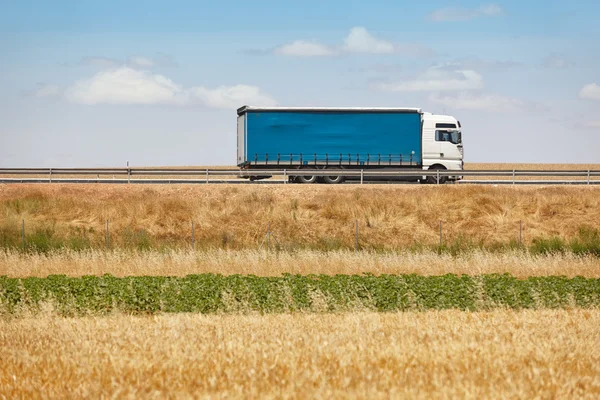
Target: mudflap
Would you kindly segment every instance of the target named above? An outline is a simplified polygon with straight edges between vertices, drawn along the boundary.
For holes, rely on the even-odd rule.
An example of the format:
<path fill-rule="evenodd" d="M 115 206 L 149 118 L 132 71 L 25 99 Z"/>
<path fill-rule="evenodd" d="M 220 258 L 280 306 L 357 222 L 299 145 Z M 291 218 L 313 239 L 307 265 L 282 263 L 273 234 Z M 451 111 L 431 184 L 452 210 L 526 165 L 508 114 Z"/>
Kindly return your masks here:
<path fill-rule="evenodd" d="M 272 175 L 253 175 L 248 177 L 250 181 L 255 181 L 259 180 L 272 178 Z"/>

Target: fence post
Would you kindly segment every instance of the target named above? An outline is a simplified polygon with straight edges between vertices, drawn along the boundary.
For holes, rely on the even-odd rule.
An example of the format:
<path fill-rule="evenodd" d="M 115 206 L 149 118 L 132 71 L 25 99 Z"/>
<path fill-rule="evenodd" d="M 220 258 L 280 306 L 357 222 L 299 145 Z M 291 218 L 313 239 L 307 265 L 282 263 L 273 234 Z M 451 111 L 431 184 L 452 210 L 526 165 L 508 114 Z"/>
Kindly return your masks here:
<path fill-rule="evenodd" d="M 109 221 L 107 218 L 106 223 L 105 238 L 105 242 L 107 249 L 109 246 Z"/>
<path fill-rule="evenodd" d="M 359 247 L 359 230 L 358 219 L 356 219 L 355 224 L 355 251 L 358 251 Z"/>
<path fill-rule="evenodd" d="M 21 232 L 22 240 L 22 244 L 23 250 L 25 247 L 25 222 L 23 218 L 22 223 L 22 228 Z"/>
<path fill-rule="evenodd" d="M 195 250 L 195 231 L 194 222 L 192 219 L 191 224 L 191 230 L 192 230 L 191 234 L 191 238 L 192 250 Z"/>
<path fill-rule="evenodd" d="M 588 168 L 587 175 L 587 184 L 590 185 L 590 171 Z"/>
<path fill-rule="evenodd" d="M 440 221 L 439 228 L 440 246 L 440 248 L 443 244 L 443 223 L 441 219 Z"/>
<path fill-rule="evenodd" d="M 520 220 L 519 238 L 519 245 L 522 246 L 522 220 Z"/>
<path fill-rule="evenodd" d="M 360 182 L 360 184 L 363 184 L 364 171 L 365 170 L 361 169 Z"/>

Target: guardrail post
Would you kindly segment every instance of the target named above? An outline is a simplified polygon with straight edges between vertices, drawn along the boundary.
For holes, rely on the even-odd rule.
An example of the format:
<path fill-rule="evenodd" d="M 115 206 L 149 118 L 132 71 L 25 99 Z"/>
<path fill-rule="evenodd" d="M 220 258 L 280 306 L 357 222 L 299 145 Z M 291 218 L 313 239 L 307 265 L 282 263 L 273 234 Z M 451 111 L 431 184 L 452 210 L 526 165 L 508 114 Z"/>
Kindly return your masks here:
<path fill-rule="evenodd" d="M 363 184 L 364 175 L 364 171 L 365 170 L 361 169 L 360 182 L 360 184 Z"/>
<path fill-rule="evenodd" d="M 436 169 L 437 181 L 437 185 L 441 184 L 440 183 L 439 169 Z"/>
<path fill-rule="evenodd" d="M 128 170 L 128 184 L 130 184 L 131 172 L 131 168 L 126 169 Z"/>
<path fill-rule="evenodd" d="M 289 183 L 286 181 L 288 181 L 287 176 L 287 171 L 285 168 L 283 172 L 284 180 L 284 184 L 285 184 Z"/>
<path fill-rule="evenodd" d="M 210 170 L 206 169 L 206 182 L 208 185 L 209 181 L 209 171 Z"/>
<path fill-rule="evenodd" d="M 590 185 L 590 170 L 588 170 L 587 173 L 587 184 Z"/>
<path fill-rule="evenodd" d="M 515 182 L 515 171 L 513 168 L 512 173 L 512 183 L 514 186 Z"/>
<path fill-rule="evenodd" d="M 49 171 L 49 183 L 52 183 L 52 168 L 50 168 Z"/>

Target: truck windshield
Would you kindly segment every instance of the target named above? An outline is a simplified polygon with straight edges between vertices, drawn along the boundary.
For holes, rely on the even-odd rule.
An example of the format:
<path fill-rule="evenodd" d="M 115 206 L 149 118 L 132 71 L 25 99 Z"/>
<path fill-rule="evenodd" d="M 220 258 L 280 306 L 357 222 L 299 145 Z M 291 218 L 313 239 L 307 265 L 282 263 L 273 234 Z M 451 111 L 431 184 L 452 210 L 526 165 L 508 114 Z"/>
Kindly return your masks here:
<path fill-rule="evenodd" d="M 450 130 L 448 131 L 436 131 L 436 140 L 439 141 L 445 141 L 450 142 L 454 144 L 462 144 L 461 131 L 457 130 Z"/>

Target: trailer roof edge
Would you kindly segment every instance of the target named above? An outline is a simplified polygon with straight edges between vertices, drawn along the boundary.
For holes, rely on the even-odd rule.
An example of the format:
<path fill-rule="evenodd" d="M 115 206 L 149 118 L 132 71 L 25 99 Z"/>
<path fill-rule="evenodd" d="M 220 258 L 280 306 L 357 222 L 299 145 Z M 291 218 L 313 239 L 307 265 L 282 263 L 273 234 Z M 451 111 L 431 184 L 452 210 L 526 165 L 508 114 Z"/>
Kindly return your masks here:
<path fill-rule="evenodd" d="M 243 106 L 237 109 L 237 114 L 242 115 L 249 111 L 278 111 L 283 112 L 306 111 L 311 111 L 324 112 L 328 111 L 345 112 L 391 112 L 414 113 L 422 114 L 422 108 L 388 107 L 271 107 L 249 106 Z"/>

